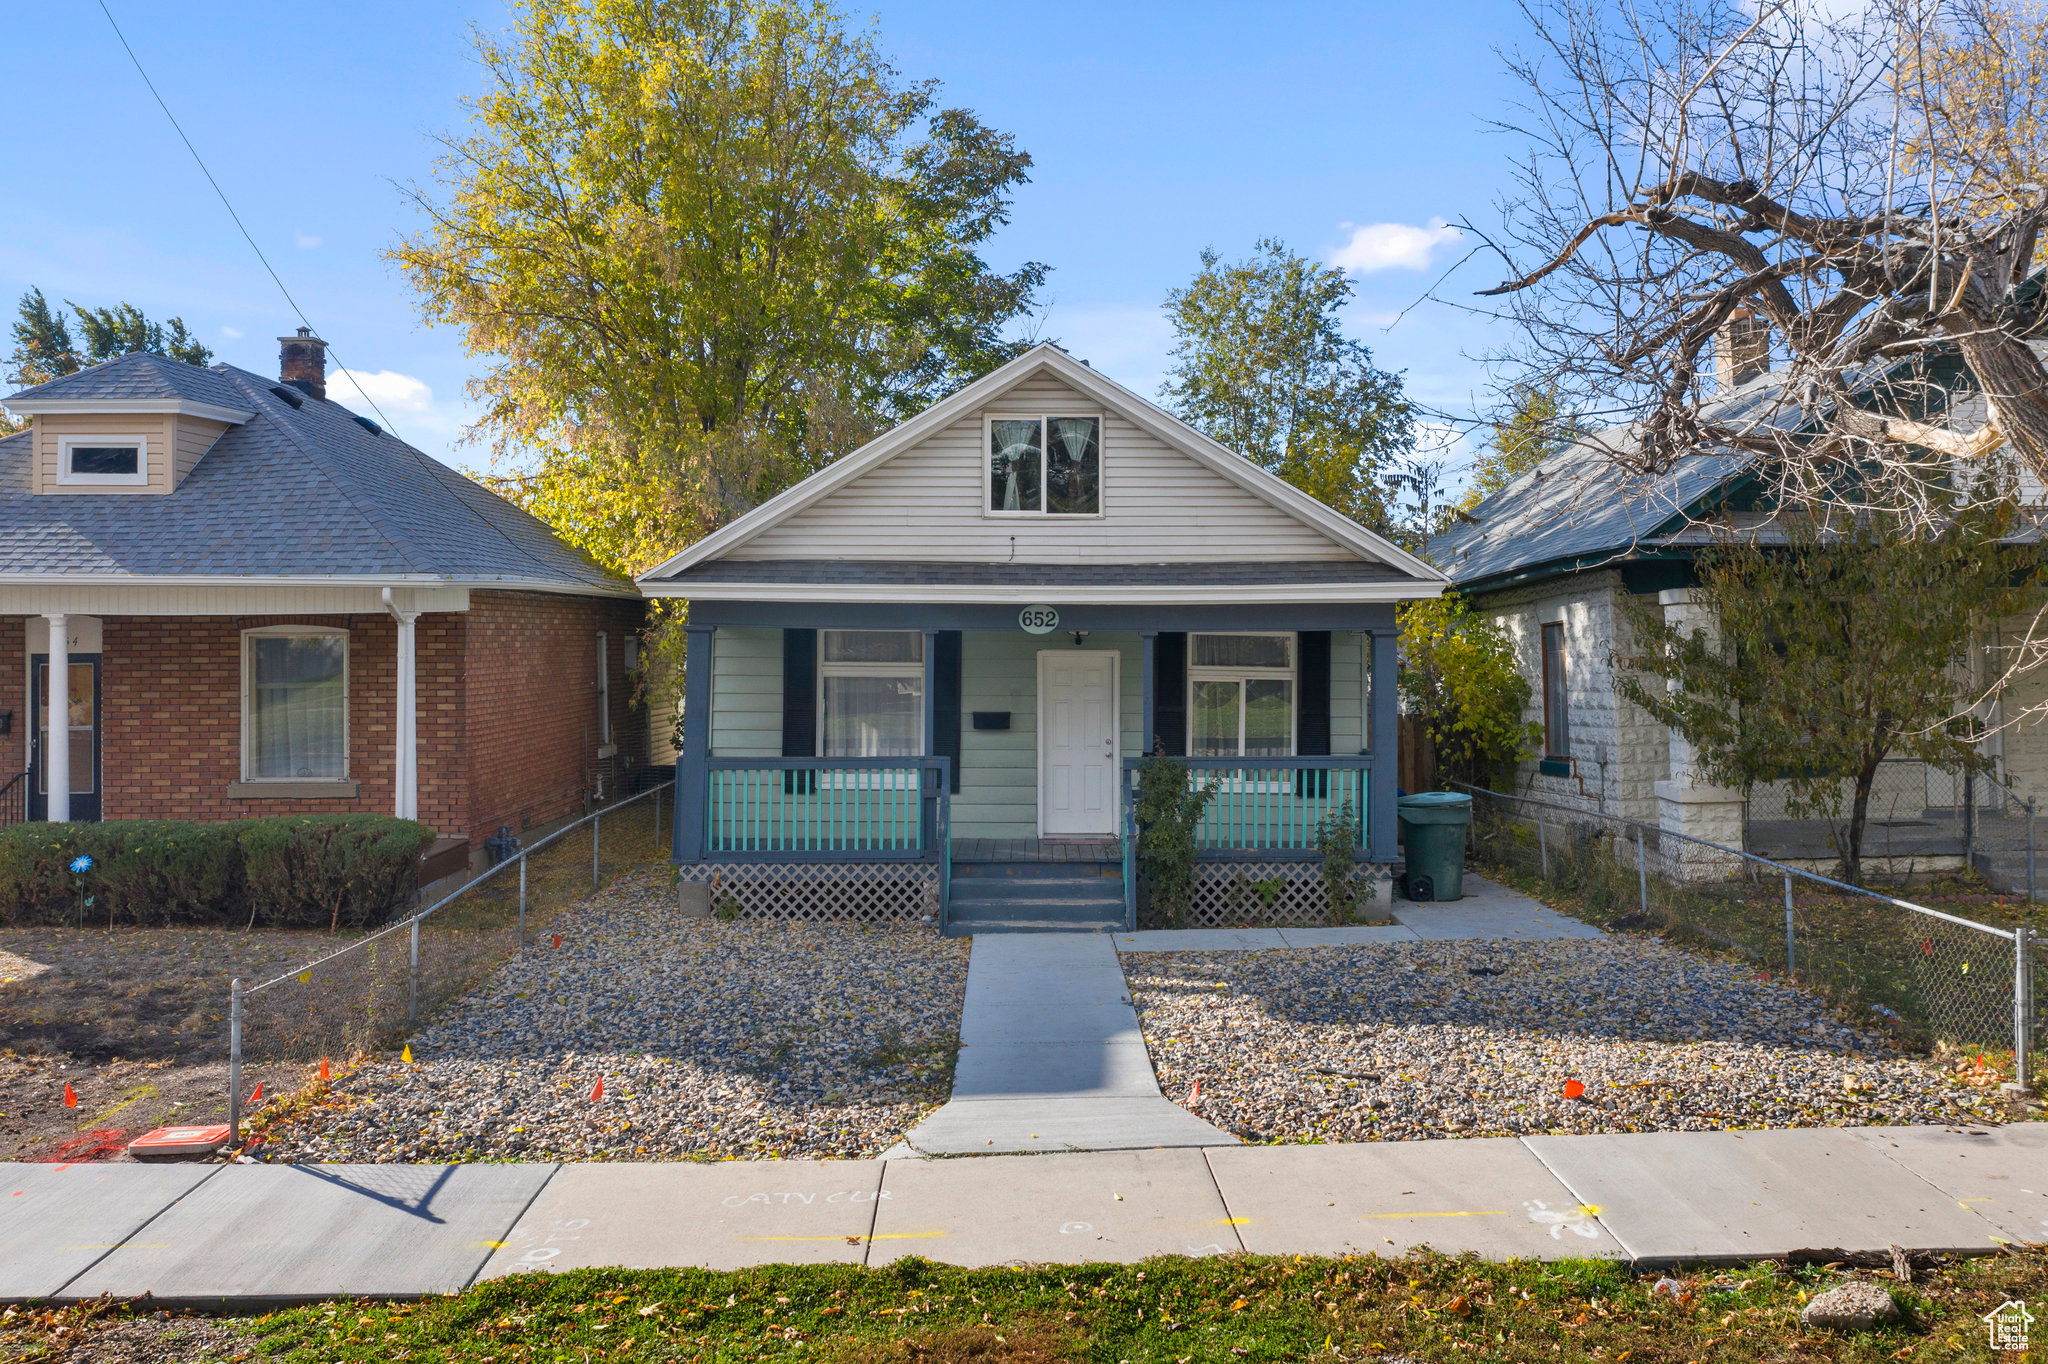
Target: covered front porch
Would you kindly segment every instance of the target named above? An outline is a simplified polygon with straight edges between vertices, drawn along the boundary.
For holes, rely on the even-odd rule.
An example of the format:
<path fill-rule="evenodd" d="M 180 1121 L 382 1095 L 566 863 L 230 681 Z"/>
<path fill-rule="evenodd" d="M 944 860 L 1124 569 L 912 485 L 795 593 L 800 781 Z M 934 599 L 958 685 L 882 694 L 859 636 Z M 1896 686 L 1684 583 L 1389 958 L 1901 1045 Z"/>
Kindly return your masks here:
<path fill-rule="evenodd" d="M 1181 756 L 1194 783 L 1215 789 L 1200 826 L 1196 922 L 1310 922 L 1326 917 L 1317 832 L 1349 810 L 1361 864 L 1394 862 L 1395 647 L 1392 603 L 1122 605 L 694 601 L 690 618 L 675 848 L 686 897 L 725 917 L 929 919 L 948 931 L 1137 928 L 1136 800 L 1146 753 Z"/>

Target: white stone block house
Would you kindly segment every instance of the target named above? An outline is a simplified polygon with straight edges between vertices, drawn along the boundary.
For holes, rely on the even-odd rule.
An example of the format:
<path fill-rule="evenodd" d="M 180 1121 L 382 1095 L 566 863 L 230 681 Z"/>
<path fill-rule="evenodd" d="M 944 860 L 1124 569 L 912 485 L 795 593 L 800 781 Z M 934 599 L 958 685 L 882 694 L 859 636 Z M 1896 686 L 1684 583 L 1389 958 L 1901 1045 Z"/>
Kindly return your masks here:
<path fill-rule="evenodd" d="M 1429 558 L 1450 575 L 1457 590 L 1505 627 L 1533 693 L 1528 717 L 1542 729 L 1541 749 L 1515 773 L 1516 792 L 1815 867 L 1835 860 L 1823 825 L 1784 818 L 1782 790 L 1763 785 L 1748 793 L 1714 786 L 1701 776 L 1685 741 L 1620 696 L 1616 664 L 1632 650 L 1623 602 L 1653 597 L 1666 620 L 1711 628 L 1693 601 L 1692 555 L 1716 534 L 1707 522 L 1768 527 L 1768 514 L 1756 507 L 1754 474 L 1743 459 L 1726 454 L 1697 454 L 1655 481 L 1624 474 L 1613 455 L 1629 434 L 1610 429 L 1564 449 L 1475 507 L 1429 546 Z M 2048 732 L 2039 713 L 2048 699 L 2048 678 L 2037 668 L 1994 696 L 1980 711 L 1999 778 L 1970 783 L 1976 808 L 1970 825 L 1974 863 L 1997 883 L 2024 884 L 2022 800 L 2048 794 Z M 1961 866 L 1963 783 L 1951 774 L 1903 760 L 1887 763 L 1875 792 L 1867 856 L 1899 873 Z M 2011 620 L 1986 631 L 1966 665 L 1983 680 L 1996 676 L 2006 649 L 2028 622 Z M 1767 374 L 1729 392 L 1722 411 L 1769 402 L 1774 380 Z M 1967 403 L 1951 419 L 1969 420 Z"/>

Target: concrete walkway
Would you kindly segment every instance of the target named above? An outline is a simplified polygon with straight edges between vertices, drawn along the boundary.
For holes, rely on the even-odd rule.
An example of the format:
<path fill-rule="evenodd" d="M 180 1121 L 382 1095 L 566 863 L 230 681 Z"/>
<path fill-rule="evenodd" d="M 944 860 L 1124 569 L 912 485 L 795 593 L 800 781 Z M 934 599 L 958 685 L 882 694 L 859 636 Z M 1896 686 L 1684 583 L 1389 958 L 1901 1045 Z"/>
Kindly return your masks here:
<path fill-rule="evenodd" d="M 1120 952 L 1157 952 L 1257 950 L 1464 939 L 1519 940 L 1585 939 L 1605 936 L 1600 930 L 1551 909 L 1531 897 L 1468 873 L 1463 878 L 1465 895 L 1457 901 L 1420 903 L 1397 899 L 1393 909 L 1395 924 L 1382 926 L 1298 927 L 1243 929 L 1148 930 L 1113 935 Z"/>
<path fill-rule="evenodd" d="M 960 1049 L 950 1101 L 906 1136 L 904 1145 L 911 1154 L 944 1154 L 1134 1149 L 1232 1144 L 1238 1140 L 1165 1099 L 1158 1087 L 1115 948 L 1106 934 L 981 934 L 974 938 L 961 1022 Z"/>
<path fill-rule="evenodd" d="M 775 1262 L 884 1264 L 909 1254 L 966 1266 L 1027 1262 L 1133 1261 L 1152 1255 L 1401 1253 L 1419 1245 L 1496 1257 L 1605 1257 L 1645 1265 L 1912 1250 L 1986 1254 L 2005 1244 L 2048 1241 L 2048 1123 L 2002 1128 L 1822 1129 L 1095 1152 L 981 1159 L 469 1166 L 189 1166 L 0 1164 L 0 1302 L 153 1295 L 157 1303 L 248 1310 L 338 1296 L 420 1297 L 512 1272 L 596 1266 L 737 1268 Z"/>

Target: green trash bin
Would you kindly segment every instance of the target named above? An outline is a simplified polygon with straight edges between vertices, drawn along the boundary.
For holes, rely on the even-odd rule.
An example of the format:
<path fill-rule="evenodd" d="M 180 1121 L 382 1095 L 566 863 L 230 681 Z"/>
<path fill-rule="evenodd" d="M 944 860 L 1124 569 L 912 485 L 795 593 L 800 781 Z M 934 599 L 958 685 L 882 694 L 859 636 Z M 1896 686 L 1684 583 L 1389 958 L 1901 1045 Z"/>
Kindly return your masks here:
<path fill-rule="evenodd" d="M 1396 809 L 1405 845 L 1406 863 L 1403 890 L 1409 900 L 1419 902 L 1456 900 L 1462 897 L 1462 874 L 1471 814 L 1471 796 L 1452 792 L 1423 792 L 1400 797 Z"/>

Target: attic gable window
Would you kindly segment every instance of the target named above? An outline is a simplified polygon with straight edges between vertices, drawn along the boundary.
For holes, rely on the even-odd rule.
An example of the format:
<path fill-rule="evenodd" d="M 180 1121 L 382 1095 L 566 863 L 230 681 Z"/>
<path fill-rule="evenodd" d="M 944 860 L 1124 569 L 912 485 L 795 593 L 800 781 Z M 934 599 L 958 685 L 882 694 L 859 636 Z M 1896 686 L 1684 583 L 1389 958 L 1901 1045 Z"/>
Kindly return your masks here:
<path fill-rule="evenodd" d="M 1046 415 L 995 415 L 987 419 L 989 475 L 988 514 L 996 515 L 1100 516 L 1101 417 Z"/>
<path fill-rule="evenodd" d="M 60 437 L 58 483 L 62 485 L 98 486 L 143 486 L 148 482 L 147 441 L 143 436 L 111 436 L 79 435 Z"/>

